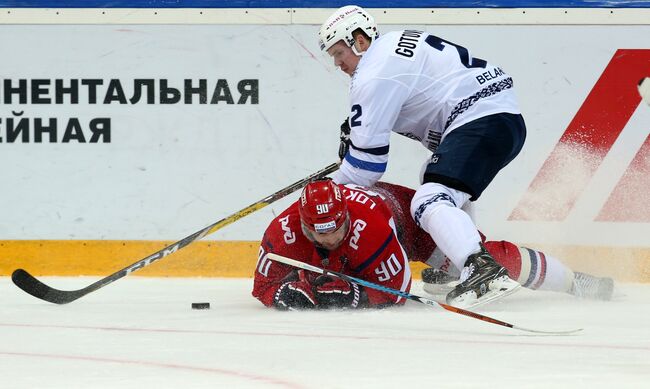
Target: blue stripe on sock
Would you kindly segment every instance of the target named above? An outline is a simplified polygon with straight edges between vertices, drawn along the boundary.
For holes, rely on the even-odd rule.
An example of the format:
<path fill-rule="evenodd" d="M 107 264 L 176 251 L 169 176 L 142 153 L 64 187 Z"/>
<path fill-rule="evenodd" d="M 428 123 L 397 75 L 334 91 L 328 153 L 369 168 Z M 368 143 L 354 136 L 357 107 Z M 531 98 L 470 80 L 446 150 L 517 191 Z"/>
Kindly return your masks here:
<path fill-rule="evenodd" d="M 524 248 L 528 251 L 531 262 L 531 269 L 527 281 L 521 286 L 528 287 L 533 283 L 537 272 L 538 263 L 537 256 L 534 250 L 533 250 L 526 248 Z"/>

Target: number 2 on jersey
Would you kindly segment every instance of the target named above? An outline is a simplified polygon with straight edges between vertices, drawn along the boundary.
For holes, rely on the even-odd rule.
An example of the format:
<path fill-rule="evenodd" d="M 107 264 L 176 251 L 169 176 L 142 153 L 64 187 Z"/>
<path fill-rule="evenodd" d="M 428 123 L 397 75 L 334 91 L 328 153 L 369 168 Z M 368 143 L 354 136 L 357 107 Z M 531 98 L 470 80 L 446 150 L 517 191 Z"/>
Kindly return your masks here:
<path fill-rule="evenodd" d="M 351 107 L 352 115 L 350 119 L 350 126 L 353 127 L 359 126 L 361 125 L 361 121 L 359 119 L 362 113 L 362 109 L 360 105 L 356 104 Z"/>
<path fill-rule="evenodd" d="M 438 37 L 430 35 L 424 41 L 436 50 L 443 51 L 445 47 L 444 43 L 455 47 L 458 52 L 460 59 L 461 63 L 467 68 L 484 68 L 488 65 L 486 61 L 478 58 L 474 58 L 469 55 L 469 51 L 463 47 Z"/>

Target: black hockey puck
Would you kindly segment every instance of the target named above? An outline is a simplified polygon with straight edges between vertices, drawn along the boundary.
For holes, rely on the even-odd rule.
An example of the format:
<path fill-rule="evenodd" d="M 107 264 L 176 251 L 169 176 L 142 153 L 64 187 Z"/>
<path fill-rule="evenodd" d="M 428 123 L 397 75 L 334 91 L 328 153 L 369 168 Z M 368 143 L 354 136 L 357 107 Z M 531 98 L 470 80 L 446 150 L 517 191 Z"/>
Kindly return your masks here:
<path fill-rule="evenodd" d="M 192 309 L 204 310 L 205 309 L 210 309 L 210 303 L 206 302 L 202 303 L 192 303 L 191 305 Z"/>

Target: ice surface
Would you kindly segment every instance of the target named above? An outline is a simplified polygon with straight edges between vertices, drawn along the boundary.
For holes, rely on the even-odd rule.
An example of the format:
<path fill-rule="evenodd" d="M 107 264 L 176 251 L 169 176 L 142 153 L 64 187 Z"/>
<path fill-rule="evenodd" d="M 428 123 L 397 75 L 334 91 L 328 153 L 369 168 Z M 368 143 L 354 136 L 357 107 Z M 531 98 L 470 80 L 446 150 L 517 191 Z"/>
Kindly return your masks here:
<path fill-rule="evenodd" d="M 537 329 L 562 329 L 585 328 L 579 335 L 563 336 L 532 335 L 458 315 L 410 301 L 405 307 L 376 311 L 280 312 L 264 307 L 250 295 L 252 279 L 201 279 L 147 278 L 132 275 L 69 304 L 58 306 L 37 299 L 16 288 L 8 277 L 0 277 L 0 388 L 271 388 L 492 388 L 650 388 L 650 284 L 617 284 L 619 296 L 612 302 L 578 300 L 569 295 L 525 290 L 476 311 L 519 326 Z M 96 278 L 52 278 L 42 278 L 52 287 L 74 290 L 92 283 Z M 211 310 L 191 310 L 191 302 L 211 302 Z M 426 296 L 417 282 L 411 292 Z"/>

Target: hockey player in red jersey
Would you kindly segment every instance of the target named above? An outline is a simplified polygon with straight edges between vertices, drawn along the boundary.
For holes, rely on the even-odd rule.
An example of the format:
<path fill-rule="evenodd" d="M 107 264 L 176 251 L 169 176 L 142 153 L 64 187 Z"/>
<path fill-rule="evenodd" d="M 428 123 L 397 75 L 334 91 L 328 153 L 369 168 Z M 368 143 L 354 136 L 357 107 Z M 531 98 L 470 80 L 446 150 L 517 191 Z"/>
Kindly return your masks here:
<path fill-rule="evenodd" d="M 269 260 L 266 254 L 273 253 L 293 258 L 313 265 L 336 271 L 405 292 L 410 291 L 411 275 L 406 254 L 397 236 L 392 213 L 385 202 L 377 195 L 360 188 L 340 186 L 327 179 L 309 183 L 303 190 L 299 199 L 272 221 L 265 233 L 261 243 L 252 294 L 267 306 L 274 306 L 280 310 L 379 307 L 404 304 L 404 298 L 365 288 L 340 279 L 295 269 L 287 265 Z"/>
<path fill-rule="evenodd" d="M 408 291 L 410 286 L 410 270 L 406 264 L 407 260 L 423 262 L 429 265 L 422 273 L 425 291 L 440 296 L 452 290 L 460 276 L 448 259 L 436 246 L 428 234 L 417 226 L 409 214 L 409 206 L 415 191 L 402 186 L 380 182 L 370 190 L 355 186 L 338 186 L 328 181 L 318 181 L 307 186 L 300 199 L 281 214 L 268 227 L 261 245 L 255 276 L 253 295 L 266 305 L 286 309 L 311 308 L 356 308 L 368 306 L 384 306 L 404 303 L 403 299 L 372 290 L 366 290 L 341 280 L 323 278 L 268 260 L 267 253 L 272 252 L 358 277 L 396 289 Z M 540 251 L 518 246 L 508 241 L 486 241 L 482 234 L 484 245 L 494 256 L 497 262 L 506 268 L 514 279 L 527 288 L 569 293 L 581 297 L 609 300 L 612 295 L 614 282 L 609 278 L 598 278 L 584 273 L 574 272 L 556 258 Z M 344 195 L 339 202 L 335 196 L 337 188 Z M 319 205 L 328 204 L 328 210 L 319 212 Z"/>

